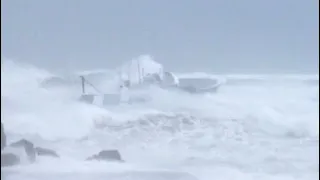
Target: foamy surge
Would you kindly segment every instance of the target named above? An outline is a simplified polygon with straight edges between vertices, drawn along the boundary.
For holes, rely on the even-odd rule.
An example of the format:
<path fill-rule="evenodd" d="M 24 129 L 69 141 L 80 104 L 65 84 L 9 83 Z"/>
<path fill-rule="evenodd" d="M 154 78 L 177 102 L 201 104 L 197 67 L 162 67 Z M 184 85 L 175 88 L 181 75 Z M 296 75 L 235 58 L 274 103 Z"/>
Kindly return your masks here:
<path fill-rule="evenodd" d="M 1 120 L 4 124 L 10 142 L 22 137 L 29 139 L 35 143 L 56 150 L 61 156 L 59 160 L 40 159 L 35 164 L 3 169 L 8 179 L 103 179 L 195 179 L 203 180 L 246 179 L 316 179 L 319 174 L 319 96 L 318 77 L 294 76 L 287 77 L 281 76 L 272 76 L 271 80 L 266 81 L 267 77 L 245 76 L 214 76 L 226 80 L 226 84 L 215 94 L 193 95 L 167 91 L 153 87 L 144 92 L 150 97 L 150 101 L 139 105 L 121 105 L 105 108 L 81 103 L 75 100 L 81 92 L 76 79 L 73 85 L 56 85 L 44 88 L 42 82 L 53 75 L 45 70 L 9 61 L 3 61 L 1 79 Z M 82 161 L 87 157 L 102 149 L 118 148 L 126 161 L 125 165 Z M 117 84 L 117 71 L 90 72 L 92 81 L 107 89 Z M 156 62 L 143 56 L 143 68 L 147 71 L 155 67 Z"/>

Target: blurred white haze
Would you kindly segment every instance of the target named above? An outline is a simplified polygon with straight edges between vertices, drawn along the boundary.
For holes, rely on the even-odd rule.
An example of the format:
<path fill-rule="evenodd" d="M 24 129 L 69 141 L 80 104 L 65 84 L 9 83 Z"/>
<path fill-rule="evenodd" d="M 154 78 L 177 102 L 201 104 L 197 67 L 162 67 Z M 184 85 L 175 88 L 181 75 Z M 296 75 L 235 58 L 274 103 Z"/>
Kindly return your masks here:
<path fill-rule="evenodd" d="M 55 150 L 61 158 L 40 157 L 35 163 L 1 168 L 1 177 L 7 180 L 149 180 L 316 180 L 319 176 L 319 76 L 318 72 L 319 50 L 319 1 L 279 0 L 262 1 L 250 0 L 155 1 L 149 0 L 124 1 L 82 0 L 59 0 L 53 1 L 31 0 L 2 0 L 1 5 L 1 121 L 4 125 L 9 143 L 25 138 L 40 146 Z M 79 75 L 84 75 L 100 92 L 88 87 L 88 93 L 115 93 L 124 79 L 128 78 L 133 83 L 139 83 L 138 64 L 145 74 L 171 71 L 178 79 L 193 78 L 195 84 L 204 83 L 203 79 L 223 82 L 217 92 L 196 94 L 186 93 L 152 86 L 139 89 L 139 95 L 148 99 L 139 103 L 122 103 L 104 106 L 100 103 L 87 104 L 78 100 L 82 93 Z M 88 157 L 104 149 L 117 149 L 126 163 L 83 161 Z M 55 78 L 50 85 L 44 86 L 44 81 Z M 120 96 L 132 96 L 129 91 Z"/>

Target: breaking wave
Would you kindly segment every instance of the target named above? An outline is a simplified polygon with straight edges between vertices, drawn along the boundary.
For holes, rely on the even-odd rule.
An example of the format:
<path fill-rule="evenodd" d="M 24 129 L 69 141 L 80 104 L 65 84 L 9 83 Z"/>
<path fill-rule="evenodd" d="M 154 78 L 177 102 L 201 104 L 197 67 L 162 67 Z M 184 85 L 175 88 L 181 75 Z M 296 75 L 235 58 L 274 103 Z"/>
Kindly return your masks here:
<path fill-rule="evenodd" d="M 137 81 L 139 76 L 134 66 L 131 70 L 129 64 L 137 64 L 137 60 L 141 59 L 140 67 L 147 73 L 163 71 L 164 67 L 149 56 L 141 56 L 118 68 L 110 70 L 79 72 L 67 75 L 55 74 L 31 65 L 23 64 L 8 60 L 2 60 L 1 95 L 2 110 L 1 117 L 9 137 L 9 141 L 13 141 L 22 136 L 55 147 L 59 153 L 67 159 L 60 160 L 70 164 L 70 159 L 78 162 L 86 155 L 100 148 L 117 148 L 122 152 L 125 159 L 130 163 L 145 167 L 164 168 L 187 171 L 199 179 L 210 179 L 215 176 L 219 179 L 228 179 L 230 173 L 239 173 L 246 179 L 253 179 L 259 174 L 259 178 L 272 179 L 280 178 L 291 179 L 314 179 L 318 176 L 319 116 L 319 75 L 216 75 L 205 73 L 175 73 L 178 78 L 205 83 L 207 79 L 225 81 L 219 92 L 193 95 L 151 87 L 144 92 L 151 100 L 147 102 L 136 104 L 121 104 L 107 108 L 83 103 L 77 100 L 81 93 L 80 75 L 84 75 L 101 90 L 113 92 L 119 84 L 119 72 L 122 78 L 129 77 Z M 127 74 L 124 69 L 130 69 Z"/>

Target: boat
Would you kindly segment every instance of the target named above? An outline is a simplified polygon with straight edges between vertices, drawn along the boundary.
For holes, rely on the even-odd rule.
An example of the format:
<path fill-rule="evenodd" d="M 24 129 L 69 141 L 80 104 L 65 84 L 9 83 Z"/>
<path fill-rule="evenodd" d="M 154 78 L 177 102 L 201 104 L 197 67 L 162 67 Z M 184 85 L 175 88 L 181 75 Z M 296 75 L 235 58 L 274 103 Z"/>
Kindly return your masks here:
<path fill-rule="evenodd" d="M 143 102 L 148 101 L 148 98 L 143 95 L 131 96 L 129 92 L 144 90 L 151 86 L 154 86 L 165 90 L 174 91 L 178 91 L 186 93 L 193 94 L 213 93 L 217 92 L 220 87 L 223 84 L 217 80 L 209 78 L 182 78 L 177 77 L 174 73 L 168 71 L 164 71 L 162 67 L 154 68 L 153 71 L 146 71 L 143 65 L 142 67 L 139 60 L 138 61 L 132 62 L 128 64 L 123 68 L 119 70 L 118 76 L 119 82 L 118 92 L 114 93 L 107 93 L 87 94 L 85 91 L 86 85 L 90 86 L 98 92 L 101 92 L 92 84 L 86 80 L 84 76 L 80 76 L 82 85 L 82 94 L 80 98 L 81 101 L 93 104 L 97 101 L 104 106 L 109 105 L 118 104 L 122 102 L 129 103 L 139 103 Z M 124 96 L 128 93 L 127 97 Z"/>

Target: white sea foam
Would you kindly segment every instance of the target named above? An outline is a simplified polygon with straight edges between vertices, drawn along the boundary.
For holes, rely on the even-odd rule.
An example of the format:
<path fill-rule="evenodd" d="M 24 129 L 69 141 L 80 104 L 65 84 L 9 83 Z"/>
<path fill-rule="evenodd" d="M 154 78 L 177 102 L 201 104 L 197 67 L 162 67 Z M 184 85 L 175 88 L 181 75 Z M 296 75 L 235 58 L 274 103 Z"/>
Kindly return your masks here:
<path fill-rule="evenodd" d="M 131 104 L 123 104 L 106 108 L 86 104 L 76 101 L 81 92 L 76 72 L 72 78 L 76 85 L 62 86 L 56 84 L 50 87 L 42 87 L 41 82 L 55 75 L 45 70 L 3 59 L 1 77 L 1 117 L 10 142 L 24 137 L 39 145 L 54 149 L 61 155 L 61 159 L 40 158 L 35 164 L 18 166 L 14 168 L 1 168 L 6 179 L 150 179 L 191 179 L 196 178 L 200 180 L 251 179 L 317 179 L 319 174 L 319 91 L 317 75 L 216 75 L 201 73 L 178 74 L 178 77 L 217 78 L 226 80 L 225 85 L 215 94 L 192 95 L 151 87 L 144 92 L 151 100 L 137 105 Z M 98 70 L 84 73 L 101 89 L 108 91 L 118 83 L 118 70 Z M 121 164 L 82 161 L 101 149 L 118 148 L 127 163 Z M 148 56 L 141 56 L 141 68 L 150 73 L 163 67 Z"/>

